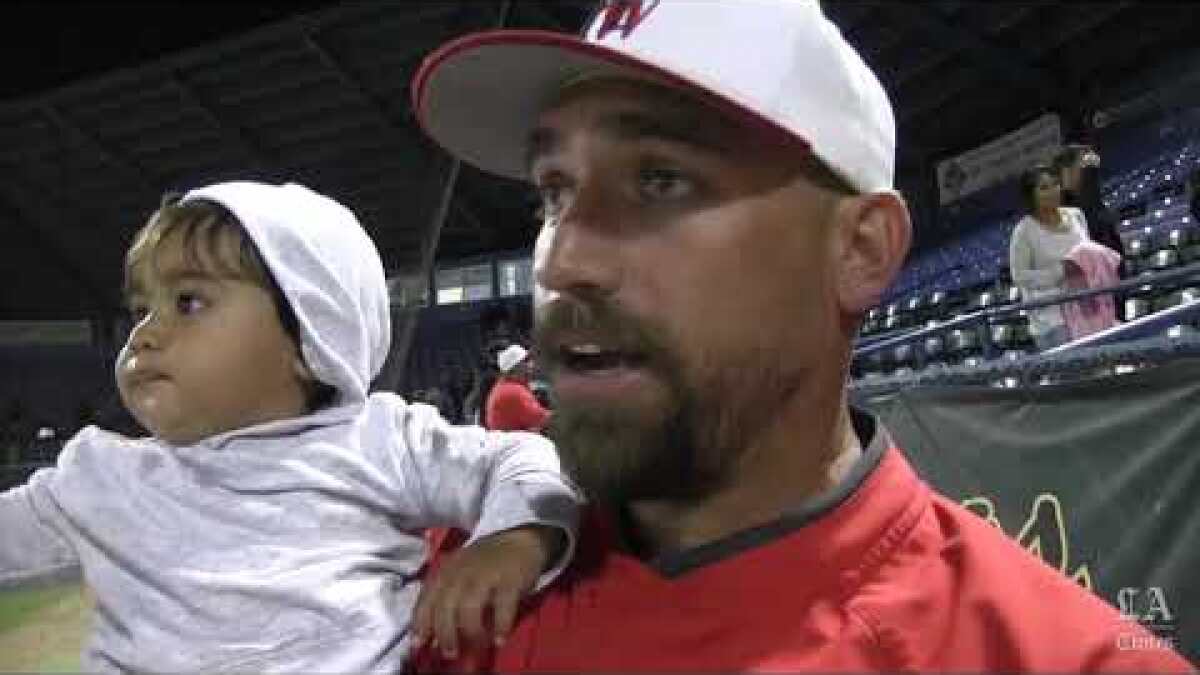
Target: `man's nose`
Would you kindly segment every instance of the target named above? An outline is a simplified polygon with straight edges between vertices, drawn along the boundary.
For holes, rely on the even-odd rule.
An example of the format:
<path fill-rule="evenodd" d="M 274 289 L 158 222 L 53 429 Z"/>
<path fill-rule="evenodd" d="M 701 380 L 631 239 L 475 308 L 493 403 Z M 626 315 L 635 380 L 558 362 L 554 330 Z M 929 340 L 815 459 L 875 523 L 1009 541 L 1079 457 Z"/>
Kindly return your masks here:
<path fill-rule="evenodd" d="M 620 210 L 611 198 L 607 199 L 597 191 L 589 192 L 580 191 L 562 213 L 546 221 L 535 250 L 534 271 L 536 283 L 546 291 L 586 297 L 607 296 L 615 293 L 621 282 L 621 262 L 620 257 L 622 228 L 619 222 Z"/>

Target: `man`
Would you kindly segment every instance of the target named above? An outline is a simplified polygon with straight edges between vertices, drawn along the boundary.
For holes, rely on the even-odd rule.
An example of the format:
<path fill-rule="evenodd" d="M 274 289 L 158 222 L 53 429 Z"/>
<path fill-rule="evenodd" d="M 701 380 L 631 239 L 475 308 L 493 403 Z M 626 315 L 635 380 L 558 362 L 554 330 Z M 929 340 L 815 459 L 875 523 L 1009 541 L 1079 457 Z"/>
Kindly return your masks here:
<path fill-rule="evenodd" d="M 581 38 L 533 31 L 497 31 L 459 38 L 430 55 L 413 84 L 417 120 L 448 151 L 488 172 L 531 181 L 541 194 L 547 220 L 536 247 L 537 340 L 557 401 L 550 435 L 594 506 L 571 570 L 537 599 L 500 647 L 471 657 L 474 665 L 499 671 L 990 670 L 1188 670 L 1188 664 L 1168 650 L 1120 650 L 1122 635 L 1147 636 L 1096 597 L 1037 560 L 993 527 L 923 485 L 876 420 L 848 407 L 846 389 L 852 342 L 864 312 L 876 303 L 902 265 L 911 238 L 908 208 L 893 188 L 894 117 L 883 87 L 813 1 L 611 2 Z M 427 653 L 429 669 L 450 666 Z M 462 637 L 476 642 L 483 631 L 472 627 Z"/>
<path fill-rule="evenodd" d="M 1100 156 L 1088 145 L 1072 144 L 1064 147 L 1055 158 L 1054 165 L 1058 169 L 1064 193 L 1064 205 L 1077 207 L 1083 211 L 1087 221 L 1089 237 L 1094 241 L 1114 250 L 1124 258 L 1126 253 L 1118 229 L 1118 220 L 1102 201 L 1099 177 Z"/>
<path fill-rule="evenodd" d="M 526 349 L 518 344 L 512 344 L 497 355 L 497 363 L 501 376 L 491 390 L 486 401 L 485 416 L 487 428 L 504 431 L 523 431 L 540 432 L 550 419 L 550 413 L 540 403 L 531 389 L 529 384 L 533 374 L 533 364 Z"/>

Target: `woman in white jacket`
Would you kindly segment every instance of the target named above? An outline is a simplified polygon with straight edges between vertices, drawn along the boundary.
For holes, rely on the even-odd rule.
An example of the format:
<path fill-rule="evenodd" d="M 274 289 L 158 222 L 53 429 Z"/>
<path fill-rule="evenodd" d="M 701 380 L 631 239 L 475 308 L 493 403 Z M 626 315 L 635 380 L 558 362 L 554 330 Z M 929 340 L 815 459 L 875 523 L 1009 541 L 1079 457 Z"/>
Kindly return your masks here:
<path fill-rule="evenodd" d="M 1024 301 L 1030 301 L 1060 294 L 1067 291 L 1063 259 L 1077 244 L 1088 239 L 1086 218 L 1080 209 L 1062 206 L 1062 187 L 1057 172 L 1048 165 L 1037 165 L 1023 173 L 1020 180 L 1021 194 L 1030 212 L 1021 218 L 1013 232 L 1010 243 L 1010 269 L 1013 280 L 1020 290 Z M 1030 311 L 1030 331 L 1039 350 L 1043 351 L 1066 342 L 1067 332 L 1061 304 Z"/>

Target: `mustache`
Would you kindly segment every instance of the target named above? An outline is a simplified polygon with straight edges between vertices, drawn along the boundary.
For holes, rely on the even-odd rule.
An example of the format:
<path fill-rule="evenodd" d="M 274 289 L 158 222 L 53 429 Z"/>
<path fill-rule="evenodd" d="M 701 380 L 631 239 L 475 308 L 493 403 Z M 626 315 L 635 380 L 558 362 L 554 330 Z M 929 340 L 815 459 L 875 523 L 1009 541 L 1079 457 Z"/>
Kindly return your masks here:
<path fill-rule="evenodd" d="M 594 339 L 614 346 L 624 352 L 635 353 L 652 363 L 673 363 L 672 352 L 668 346 L 671 342 L 663 330 L 649 322 L 635 316 L 609 301 L 588 299 L 582 300 L 560 296 L 540 307 L 535 322 L 533 336 L 543 361 L 557 362 L 561 360 L 559 349 L 567 339 Z"/>

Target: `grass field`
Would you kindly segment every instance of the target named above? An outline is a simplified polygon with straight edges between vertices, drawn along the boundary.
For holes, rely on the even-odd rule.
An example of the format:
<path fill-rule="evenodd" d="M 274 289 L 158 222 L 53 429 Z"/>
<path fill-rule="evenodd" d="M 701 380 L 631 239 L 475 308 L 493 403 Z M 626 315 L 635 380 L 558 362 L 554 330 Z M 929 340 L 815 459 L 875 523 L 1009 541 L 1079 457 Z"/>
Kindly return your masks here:
<path fill-rule="evenodd" d="M 81 587 L 76 584 L 69 584 L 0 591 L 0 672 L 78 672 L 80 651 L 90 618 L 90 604 Z"/>

